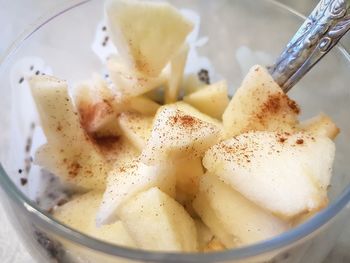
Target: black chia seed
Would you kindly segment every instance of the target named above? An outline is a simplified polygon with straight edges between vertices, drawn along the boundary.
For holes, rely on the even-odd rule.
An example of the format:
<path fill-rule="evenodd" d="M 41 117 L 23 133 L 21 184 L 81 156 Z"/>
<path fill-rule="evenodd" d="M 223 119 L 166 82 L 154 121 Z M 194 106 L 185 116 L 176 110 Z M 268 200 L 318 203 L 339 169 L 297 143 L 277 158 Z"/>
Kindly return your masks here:
<path fill-rule="evenodd" d="M 208 70 L 204 69 L 201 69 L 198 73 L 198 77 L 200 81 L 208 85 L 210 84 L 210 79 Z"/>
<path fill-rule="evenodd" d="M 25 186 L 27 184 L 28 180 L 25 178 L 21 178 L 20 181 L 22 186 Z"/>
<path fill-rule="evenodd" d="M 49 257 L 52 259 L 56 260 L 57 263 L 62 262 L 62 260 L 64 252 L 62 245 L 58 242 L 51 239 L 44 233 L 38 230 L 35 230 L 34 233 L 36 240 L 46 251 Z"/>
<path fill-rule="evenodd" d="M 25 149 L 26 153 L 29 153 L 32 145 L 32 138 L 29 136 L 27 139 Z"/>

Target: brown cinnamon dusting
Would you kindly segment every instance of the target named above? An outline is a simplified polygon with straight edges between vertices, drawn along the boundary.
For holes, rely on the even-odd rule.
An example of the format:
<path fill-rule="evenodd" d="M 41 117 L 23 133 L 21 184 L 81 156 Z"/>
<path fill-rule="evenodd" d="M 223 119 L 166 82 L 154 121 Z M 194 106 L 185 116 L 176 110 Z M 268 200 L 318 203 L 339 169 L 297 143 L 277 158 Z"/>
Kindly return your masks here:
<path fill-rule="evenodd" d="M 81 105 L 78 109 L 81 119 L 81 123 L 85 130 L 89 133 L 94 131 L 96 123 L 97 122 L 107 116 L 113 113 L 114 112 L 112 107 L 109 101 L 105 100 L 104 101 L 96 103 L 97 104 Z"/>
<path fill-rule="evenodd" d="M 273 116 L 281 115 L 281 116 L 284 120 L 291 110 L 293 114 L 299 114 L 300 110 L 298 106 L 295 101 L 291 100 L 287 95 L 281 92 L 278 93 L 270 94 L 262 105 L 259 111 L 255 115 L 257 119 L 254 119 L 254 121 L 258 121 L 262 126 L 266 125 Z M 259 95 L 255 93 L 256 99 L 258 100 L 259 99 Z M 288 121 L 288 119 L 285 120 Z"/>
<path fill-rule="evenodd" d="M 100 147 L 102 151 L 109 151 L 115 148 L 115 145 L 120 141 L 120 137 L 118 136 L 107 136 L 103 137 L 95 137 L 94 140 L 96 144 Z"/>
<path fill-rule="evenodd" d="M 138 59 L 136 59 L 135 64 L 136 69 L 137 69 L 141 72 L 148 74 L 150 74 L 152 73 L 150 67 L 151 66 L 147 63 L 145 58 L 144 57 L 144 56 L 140 50 L 137 50 L 136 53 L 138 53 Z"/>
<path fill-rule="evenodd" d="M 304 143 L 304 140 L 302 139 L 297 139 L 296 144 L 300 144 L 299 145 Z"/>
<path fill-rule="evenodd" d="M 281 106 L 281 99 L 282 95 L 280 94 L 276 94 L 272 95 L 269 95 L 268 100 L 264 103 L 262 111 L 264 113 L 276 113 L 280 110 Z"/>
<path fill-rule="evenodd" d="M 22 186 L 26 185 L 28 181 L 26 178 L 21 178 L 20 181 Z"/>
<path fill-rule="evenodd" d="M 56 129 L 58 132 L 62 131 L 62 127 L 60 123 L 59 122 Z"/>
<path fill-rule="evenodd" d="M 68 174 L 73 178 L 77 176 L 79 172 L 82 167 L 78 162 L 74 162 L 72 163 L 68 166 L 68 170 L 69 170 Z"/>
<path fill-rule="evenodd" d="M 284 143 L 287 139 L 283 137 L 280 137 L 279 140 L 279 142 Z"/>
<path fill-rule="evenodd" d="M 180 125 L 184 127 L 192 127 L 194 125 L 198 124 L 198 120 L 193 117 L 189 115 L 176 115 L 171 117 L 172 124 L 176 124 Z"/>
<path fill-rule="evenodd" d="M 287 101 L 289 107 L 295 114 L 299 114 L 300 113 L 300 109 L 298 105 L 295 101 L 288 98 L 286 94 L 285 96 L 286 96 L 288 100 Z"/>

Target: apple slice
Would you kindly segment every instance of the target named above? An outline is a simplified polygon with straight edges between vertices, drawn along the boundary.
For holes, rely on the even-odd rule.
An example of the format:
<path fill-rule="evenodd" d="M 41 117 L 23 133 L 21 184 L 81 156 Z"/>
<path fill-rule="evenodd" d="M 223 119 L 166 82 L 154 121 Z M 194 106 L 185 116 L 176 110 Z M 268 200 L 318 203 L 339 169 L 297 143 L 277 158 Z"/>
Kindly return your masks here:
<path fill-rule="evenodd" d="M 214 84 L 205 87 L 184 97 L 184 101 L 197 109 L 202 112 L 212 117 L 217 119 L 221 119 L 224 112 L 229 102 L 227 85 L 225 81 L 221 81 Z"/>
<path fill-rule="evenodd" d="M 115 222 L 119 216 L 120 206 L 128 200 L 133 198 L 136 194 L 156 186 L 171 196 L 175 196 L 175 177 L 172 166 L 171 164 L 167 164 L 148 166 L 136 159 L 121 167 L 117 167 L 110 172 L 108 177 L 106 189 L 104 193 L 103 198 L 96 220 L 98 225 L 109 224 Z"/>
<path fill-rule="evenodd" d="M 223 115 L 223 122 L 225 129 L 228 138 L 245 132 L 261 130 L 272 131 L 292 131 L 298 123 L 297 119 L 299 112 L 299 108 L 295 102 L 288 97 L 274 81 L 266 69 L 261 66 L 257 65 L 252 67 L 239 88 L 234 95 L 225 111 Z"/>
<path fill-rule="evenodd" d="M 152 165 L 170 160 L 175 160 L 191 156 L 192 158 L 201 157 L 208 148 L 220 140 L 221 131 L 214 125 L 203 121 L 193 116 L 187 114 L 173 107 L 165 105 L 166 106 L 161 107 L 155 118 L 151 135 L 141 155 L 141 161 L 148 165 Z"/>
<path fill-rule="evenodd" d="M 128 111 L 140 113 L 147 116 L 154 116 L 160 107 L 160 105 L 152 100 L 144 96 L 140 96 L 136 97 L 133 97 L 129 99 L 127 99 L 123 101 L 125 105 L 125 110 L 123 111 Z"/>
<path fill-rule="evenodd" d="M 151 77 L 157 77 L 172 57 L 176 54 L 183 44 L 188 34 L 192 31 L 193 27 L 192 23 L 185 18 L 179 11 L 167 3 L 148 2 L 131 0 L 107 0 L 105 6 L 108 26 L 113 42 L 117 48 L 120 55 L 125 61 L 139 72 Z"/>
<path fill-rule="evenodd" d="M 110 165 L 96 149 L 88 147 L 75 148 L 70 145 L 63 144 L 61 145 L 45 144 L 37 149 L 34 159 L 34 163 L 42 167 L 61 178 L 66 183 L 86 189 L 99 189 L 103 190 L 105 187 L 107 175 L 110 168 Z"/>
<path fill-rule="evenodd" d="M 167 104 L 172 103 L 177 101 L 179 96 L 180 90 L 180 86 L 182 82 L 183 75 L 189 49 L 189 46 L 186 42 L 179 51 L 178 54 L 175 55 L 170 62 L 170 73 L 167 87 L 165 90 L 165 103 Z"/>
<path fill-rule="evenodd" d="M 123 205 L 120 210 L 120 218 L 125 225 L 129 232 L 140 248 L 149 250 L 162 251 L 170 251 L 193 252 L 197 251 L 197 237 L 196 228 L 193 219 L 187 213 L 181 205 L 172 198 L 155 187 L 138 194 Z"/>
<path fill-rule="evenodd" d="M 209 204 L 210 200 L 201 194 L 198 194 L 193 202 L 193 207 L 197 214 L 200 218 L 209 228 L 212 233 L 228 248 L 232 248 L 238 246 L 238 239 L 227 230 L 220 218 L 216 215 L 215 211 Z"/>
<path fill-rule="evenodd" d="M 201 158 L 185 158 L 179 161 L 175 162 L 175 167 L 176 183 L 176 187 L 177 191 L 179 191 L 188 197 L 186 199 L 194 197 L 198 190 L 199 183 L 200 177 L 204 174 L 204 170 L 202 165 Z"/>
<path fill-rule="evenodd" d="M 323 113 L 320 113 L 320 114 L 312 118 L 305 121 L 301 122 L 299 128 L 302 130 L 318 135 L 323 135 L 329 137 L 329 138 L 334 140 L 337 136 L 339 134 L 340 130 L 332 120 L 330 117 Z"/>
<path fill-rule="evenodd" d="M 194 221 L 196 228 L 198 244 L 198 247 L 199 251 L 203 251 L 214 237 L 213 233 L 210 230 L 201 220 L 197 219 L 194 220 Z"/>
<path fill-rule="evenodd" d="M 178 101 L 177 103 L 167 105 L 170 107 L 171 106 L 186 113 L 187 114 L 195 117 L 201 120 L 212 124 L 218 126 L 216 127 L 223 131 L 224 130 L 223 125 L 220 121 L 201 112 L 197 109 L 187 103 L 186 103 L 182 101 Z"/>
<path fill-rule="evenodd" d="M 121 167 L 126 164 L 135 159 L 140 155 L 140 151 L 136 148 L 125 138 L 118 136 L 120 137 L 105 137 L 95 138 L 96 143 L 105 159 L 111 164 L 113 168 Z"/>
<path fill-rule="evenodd" d="M 190 74 L 188 74 L 183 77 L 183 82 L 182 84 L 185 96 L 189 95 L 192 93 L 197 91 L 206 86 L 207 86 L 206 83 L 202 82 L 198 77 L 198 74 L 192 73 Z"/>
<path fill-rule="evenodd" d="M 207 152 L 202 162 L 209 172 L 218 176 L 251 201 L 283 218 L 291 219 L 301 214 L 318 210 L 322 208 L 328 203 L 327 192 L 331 177 L 332 166 L 335 152 L 335 146 L 332 140 L 325 136 L 319 136 L 302 132 L 292 134 L 273 132 L 249 132 L 215 145 Z"/>
<path fill-rule="evenodd" d="M 116 119 L 116 115 L 112 106 L 111 102 L 114 96 L 113 91 L 109 89 L 107 83 L 97 74 L 93 74 L 93 79 L 79 84 L 75 86 L 74 91 L 74 101 L 77 108 L 80 116 L 81 122 L 85 130 L 90 134 L 94 134 L 104 130 L 105 126 L 109 125 L 109 123 Z"/>
<path fill-rule="evenodd" d="M 120 58 L 116 56 L 111 56 L 107 61 L 107 66 L 111 79 L 116 87 L 117 90 L 122 93 L 123 98 L 134 97 L 148 92 L 164 84 L 167 80 L 166 74 L 161 74 L 155 77 L 148 76 L 142 73 L 130 68 L 122 62 Z"/>
<path fill-rule="evenodd" d="M 149 137 L 151 133 L 153 121 L 153 117 L 145 116 L 136 113 L 124 112 L 118 118 L 118 122 L 124 136 L 140 151 L 142 151 L 146 144 Z"/>
<path fill-rule="evenodd" d="M 86 140 L 86 135 L 81 126 L 79 118 L 73 105 L 70 97 L 68 93 L 68 86 L 66 82 L 51 76 L 45 75 L 43 76 L 33 76 L 29 81 L 32 93 L 40 118 L 43 130 L 49 143 L 57 143 L 59 144 L 63 142 L 75 144 L 79 141 L 79 143 Z"/>
<path fill-rule="evenodd" d="M 87 189 L 99 189 L 104 188 L 106 176 L 109 166 L 92 140 L 87 135 L 82 127 L 77 113 L 68 94 L 68 86 L 66 82 L 50 76 L 34 76 L 30 80 L 31 90 L 38 110 L 43 130 L 47 139 L 47 144 L 41 147 L 36 154 L 35 162 L 68 182 Z"/>
<path fill-rule="evenodd" d="M 72 228 L 92 237 L 111 243 L 123 246 L 132 247 L 136 248 L 136 244 L 130 236 L 120 220 L 112 225 L 97 227 L 95 221 L 95 217 L 102 198 L 102 193 L 97 191 L 92 191 L 74 198 L 67 203 L 54 210 L 53 214 L 54 218 Z"/>
<path fill-rule="evenodd" d="M 201 179 L 200 186 L 200 190 L 193 204 L 195 210 L 199 215 L 203 221 L 211 230 L 223 243 L 227 247 L 241 246 L 254 243 L 263 240 L 268 239 L 280 234 L 288 229 L 288 224 L 284 222 L 280 219 L 265 211 L 247 199 L 227 185 L 219 180 L 219 178 L 213 175 L 206 174 Z"/>

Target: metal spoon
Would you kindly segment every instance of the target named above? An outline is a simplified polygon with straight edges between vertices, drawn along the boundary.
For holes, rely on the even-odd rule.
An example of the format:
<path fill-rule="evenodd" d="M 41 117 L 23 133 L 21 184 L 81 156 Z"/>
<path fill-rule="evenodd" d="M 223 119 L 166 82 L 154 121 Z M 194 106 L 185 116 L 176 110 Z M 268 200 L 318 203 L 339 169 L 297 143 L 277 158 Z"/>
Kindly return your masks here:
<path fill-rule="evenodd" d="M 350 28 L 350 0 L 321 0 L 290 41 L 273 66 L 269 67 L 269 73 L 286 93 L 326 54 L 331 50 Z"/>

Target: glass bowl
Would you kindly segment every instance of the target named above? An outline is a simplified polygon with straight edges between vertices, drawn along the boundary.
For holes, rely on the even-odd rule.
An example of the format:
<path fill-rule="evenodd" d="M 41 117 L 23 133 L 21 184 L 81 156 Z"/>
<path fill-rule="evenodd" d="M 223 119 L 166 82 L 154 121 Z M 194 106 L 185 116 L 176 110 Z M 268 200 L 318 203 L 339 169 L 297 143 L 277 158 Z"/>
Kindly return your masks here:
<path fill-rule="evenodd" d="M 91 48 L 95 33 L 103 16 L 103 2 L 98 0 L 84 1 L 75 0 L 42 18 L 19 38 L 7 54 L 0 66 L 0 94 L 3 99 L 0 106 L 0 158 L 1 164 L 0 173 L 1 193 L 7 214 L 33 256 L 40 262 L 272 262 L 321 262 L 331 249 L 338 235 L 344 226 L 344 220 L 349 213 L 348 209 L 344 209 L 350 201 L 350 177 L 348 173 L 350 166 L 348 159 L 350 155 L 350 89 L 346 86 L 350 81 L 350 63 L 348 53 L 340 46 L 336 48 L 324 59 L 291 91 L 290 96 L 299 102 L 303 110 L 302 118 L 310 117 L 322 111 L 330 115 L 340 127 L 341 133 L 336 141 L 337 149 L 333 178 L 329 194 L 330 198 L 330 205 L 308 221 L 289 231 L 270 240 L 248 246 L 221 252 L 200 254 L 158 253 L 120 247 L 94 239 L 59 223 L 34 202 L 30 183 L 26 183 L 25 173 L 32 160 L 25 149 L 31 142 L 28 137 L 32 131 L 32 122 L 37 120 L 35 109 L 27 86 L 23 84 L 22 71 L 40 74 L 40 70 L 51 71 L 59 77 L 67 80 L 71 83 L 88 77 L 94 71 L 100 71 L 103 65 Z M 201 16 L 200 34 L 202 44 L 208 40 L 205 45 L 198 45 L 197 51 L 199 55 L 208 57 L 212 65 L 210 74 L 213 79 L 222 77 L 228 80 L 231 95 L 239 85 L 249 66 L 255 63 L 270 64 L 276 58 L 304 19 L 299 14 L 276 2 L 265 0 L 231 0 L 208 1 L 192 0 L 186 1 L 174 0 L 169 2 L 180 8 L 192 9 Z M 97 42 L 105 36 L 98 34 Z"/>

